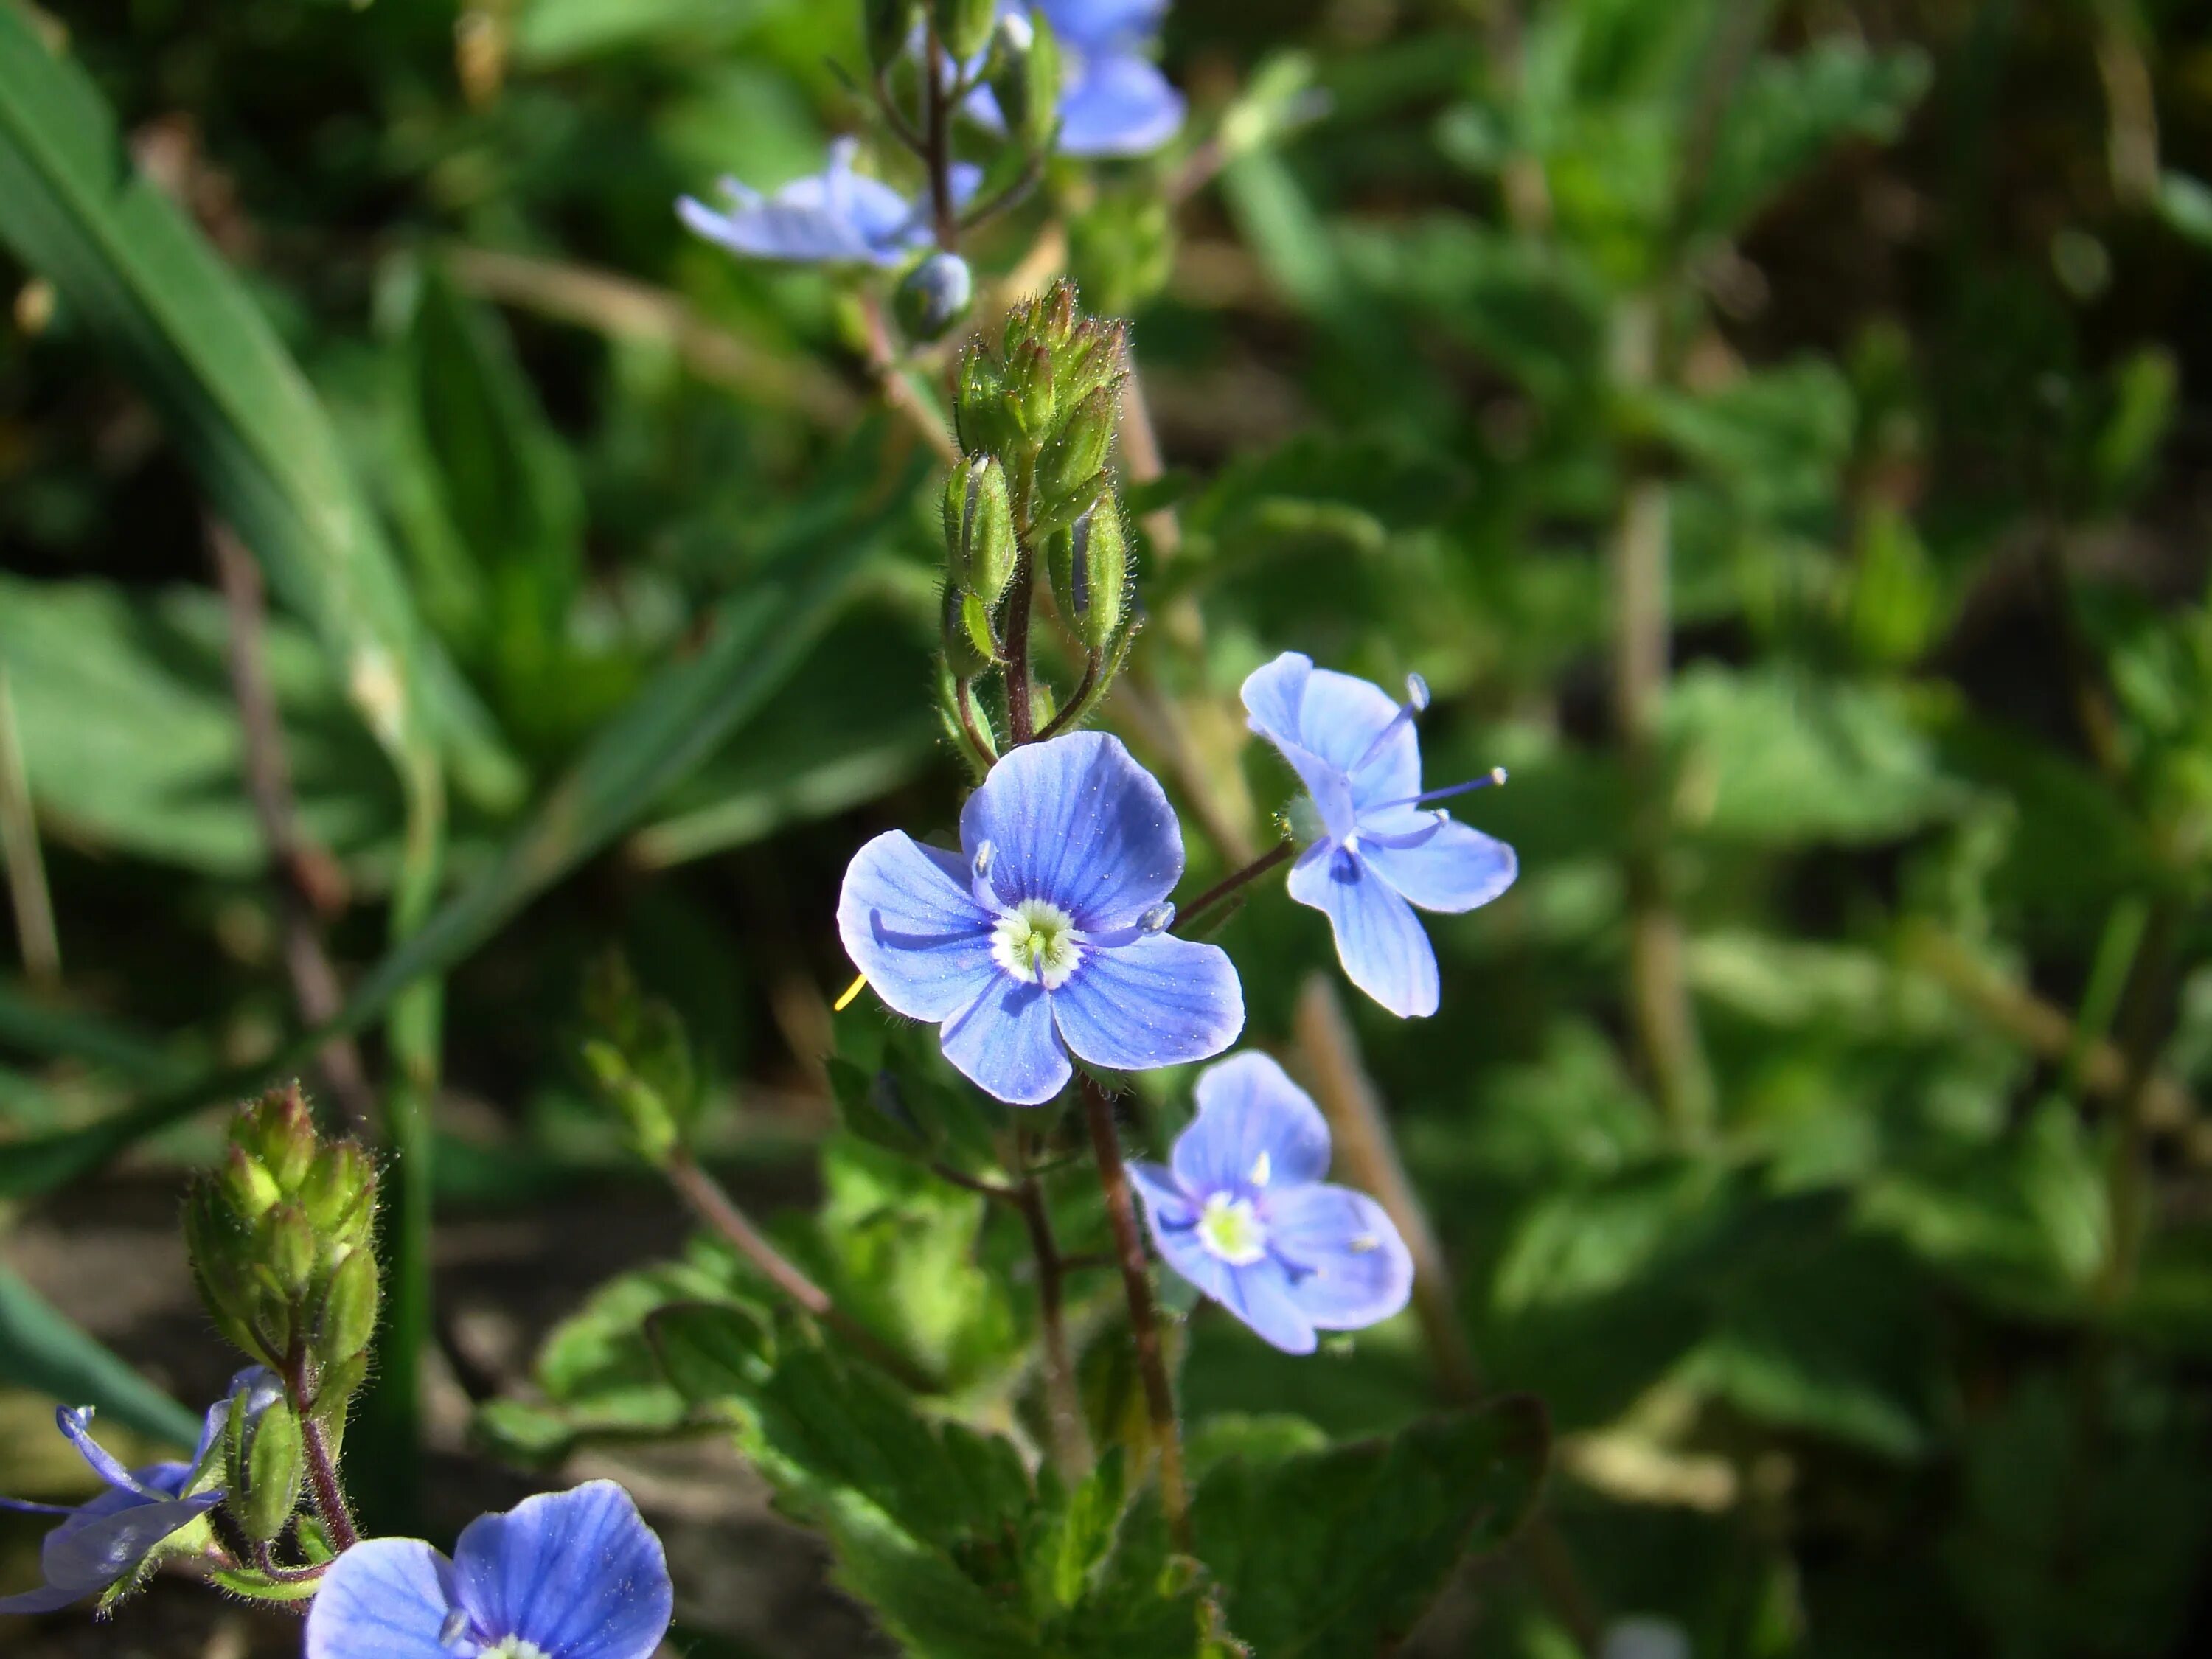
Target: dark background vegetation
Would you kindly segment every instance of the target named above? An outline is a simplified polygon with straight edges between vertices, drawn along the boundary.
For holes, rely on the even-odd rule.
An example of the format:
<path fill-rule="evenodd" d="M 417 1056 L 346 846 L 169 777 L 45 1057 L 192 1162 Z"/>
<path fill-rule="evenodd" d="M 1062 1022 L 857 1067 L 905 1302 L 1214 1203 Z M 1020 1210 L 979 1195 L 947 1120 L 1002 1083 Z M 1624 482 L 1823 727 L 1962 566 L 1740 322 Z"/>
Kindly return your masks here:
<path fill-rule="evenodd" d="M 1147 565 L 1145 701 L 1105 716 L 1171 784 L 1209 878 L 1290 787 L 1239 736 L 1236 685 L 1277 649 L 1437 690 L 1425 735 L 1432 778 L 1514 772 L 1464 813 L 1519 848 L 1522 881 L 1491 909 L 1437 922 L 1444 1012 L 1425 1024 L 1348 1012 L 1453 1267 L 1467 1340 L 1489 1382 L 1539 1393 L 1560 1437 L 1550 1503 L 1601 1607 L 1675 1620 L 1701 1655 L 2158 1656 L 2212 1644 L 2212 1433 L 2211 980 L 2202 903 L 2212 808 L 2212 628 L 2204 608 L 2212 419 L 2212 19 L 2173 0 L 1802 0 L 1802 3 L 1179 0 L 1165 48 L 1201 131 L 1266 76 L 1312 76 L 1330 102 L 1310 129 L 1238 154 L 1176 211 L 1170 264 L 1135 169 L 1055 183 L 1092 303 L 1129 307 L 1184 543 Z M 713 635 L 713 611 L 799 559 L 862 555 L 848 597 L 772 696 L 673 784 L 611 802 L 621 833 L 450 967 L 434 1104 L 440 1351 L 428 1360 L 427 1515 L 445 1527 L 523 1488 L 466 1429 L 470 1396 L 530 1395 L 532 1346 L 604 1277 L 680 1249 L 680 1223 L 590 1103 L 575 1061 L 586 967 L 613 948 L 684 1017 L 709 1079 L 716 1158 L 764 1208 L 810 1204 L 836 1112 L 821 1067 L 846 967 L 829 922 L 849 852 L 879 828 L 948 824 L 965 782 L 932 713 L 935 545 L 912 435 L 872 405 L 852 307 L 823 276 L 740 265 L 683 235 L 670 204 L 726 171 L 763 184 L 803 173 L 860 112 L 825 59 L 855 55 L 849 8 L 817 0 L 137 1 L 49 8 L 157 184 L 187 209 L 307 373 L 423 631 L 455 667 L 485 741 L 448 757 L 447 882 L 471 881 L 572 759 Z M 297 1024 L 283 894 L 248 799 L 200 471 L 70 303 L 0 255 L 0 650 L 60 951 L 31 942 L 0 977 L 0 1161 L 270 1050 Z M 204 1113 L 134 1144 L 121 1164 L 0 1197 L 0 1264 L 186 1400 L 208 1396 L 229 1369 L 191 1305 L 168 1220 L 181 1170 L 216 1144 Z M 292 594 L 278 592 L 265 643 L 329 952 L 351 982 L 385 954 L 408 799 Z M 842 1652 L 868 1638 L 735 1463 L 627 1466 L 677 1545 L 686 1620 L 757 1653 Z M 1189 1412 L 1295 1410 L 1344 1435 L 1401 1423 L 1430 1398 L 1413 1322 L 1299 1363 L 1201 1318 L 1183 1376 Z M 1325 926 L 1270 892 L 1231 925 L 1256 1040 L 1316 1065 Z M 1462 1584 L 1422 1638 L 1437 1652 L 1563 1654 L 1564 1633 L 1510 1571 Z M 100 1652 L 234 1653 L 247 1631 L 165 1587 Z M 31 1385 L 0 1396 L 0 1491 L 64 1487 Z M 985 272 L 1013 267 L 1055 216 L 1042 203 L 984 242 Z M 0 1638 L 37 1656 L 94 1650 L 66 1619 Z M 35 1530 L 7 1529 L 4 1583 L 27 1572 Z M 405 1055 L 370 1031 L 371 1081 L 403 1074 Z"/>

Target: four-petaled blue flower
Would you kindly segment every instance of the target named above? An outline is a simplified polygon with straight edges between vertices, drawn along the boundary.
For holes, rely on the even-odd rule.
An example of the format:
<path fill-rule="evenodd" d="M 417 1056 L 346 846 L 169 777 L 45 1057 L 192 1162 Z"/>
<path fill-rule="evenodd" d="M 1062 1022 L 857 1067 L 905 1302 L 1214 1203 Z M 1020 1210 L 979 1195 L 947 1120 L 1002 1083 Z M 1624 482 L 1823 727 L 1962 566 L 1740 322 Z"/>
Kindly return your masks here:
<path fill-rule="evenodd" d="M 305 1659 L 649 1659 L 665 1633 L 672 1615 L 672 1589 L 662 1546 L 622 1486 L 600 1480 L 562 1493 L 533 1496 L 507 1513 L 482 1516 L 463 1531 L 450 1560 L 420 1540 L 379 1539 L 355 1545 L 331 1565 L 320 1583 L 306 1628 Z"/>
<path fill-rule="evenodd" d="M 1323 832 L 1297 860 L 1287 881 L 1291 897 L 1329 916 L 1341 964 L 1355 986 L 1401 1017 L 1431 1015 L 1438 1008 L 1439 989 L 1436 955 L 1412 907 L 1447 913 L 1468 911 L 1495 899 L 1512 884 L 1518 868 L 1514 849 L 1425 804 L 1503 781 L 1504 772 L 1424 794 L 1414 718 L 1428 702 L 1426 685 L 1413 676 L 1403 706 L 1371 683 L 1316 667 L 1302 653 L 1286 653 L 1247 678 L 1242 693 L 1251 727 L 1280 750 L 1310 790 Z"/>
<path fill-rule="evenodd" d="M 893 1011 L 940 1024 L 943 1051 L 954 1066 L 994 1097 L 1015 1104 L 1044 1104 L 1056 1097 L 1072 1076 L 1069 1053 L 1096 1066 L 1129 1072 L 1208 1058 L 1226 1049 L 1243 1025 L 1242 989 L 1228 957 L 1218 947 L 1178 939 L 1166 932 L 1174 908 L 1165 901 L 1185 866 L 1180 830 L 1162 788 L 1112 736 L 1085 732 L 1018 748 L 999 761 L 962 811 L 960 854 L 930 848 L 894 830 L 867 842 L 848 869 L 837 915 L 841 937 L 854 962 Z"/>
<path fill-rule="evenodd" d="M 1073 156 L 1117 157 L 1146 155 L 1170 141 L 1182 125 L 1187 105 L 1146 52 L 1158 31 L 1169 0 L 1035 0 L 1034 9 L 1044 15 L 1059 43 L 1065 68 L 1058 149 Z M 986 88 L 976 94 L 970 110 L 988 125 L 1003 125 L 997 106 Z M 1033 9 L 1025 0 L 1000 0 L 1002 13 L 1024 14 Z"/>
<path fill-rule="evenodd" d="M 219 1488 L 185 1494 L 224 1432 L 234 1402 L 243 1397 L 251 1412 L 281 1396 L 272 1373 L 257 1366 L 238 1375 L 228 1396 L 206 1413 L 198 1445 L 190 1462 L 163 1462 L 131 1470 L 95 1442 L 89 1432 L 92 1407 L 58 1407 L 57 1425 L 107 1488 L 83 1504 L 60 1506 L 0 1498 L 0 1508 L 63 1517 L 44 1540 L 41 1553 L 43 1587 L 0 1600 L 0 1616 L 52 1612 L 135 1581 L 149 1556 L 173 1535 L 195 1523 L 223 1499 Z"/>
<path fill-rule="evenodd" d="M 858 142 L 847 137 L 833 143 L 824 173 L 792 182 L 769 198 L 729 178 L 720 186 L 733 205 L 723 213 L 687 196 L 678 203 L 679 216 L 693 232 L 743 255 L 781 261 L 896 266 L 933 239 L 929 212 L 889 185 L 854 170 Z M 981 179 L 980 168 L 961 163 L 952 169 L 951 184 L 956 203 L 966 203 Z"/>
<path fill-rule="evenodd" d="M 1398 1313 L 1411 1296 L 1411 1255 L 1382 1206 L 1363 1193 L 1323 1182 L 1332 1152 L 1327 1123 L 1312 1101 L 1265 1054 L 1248 1051 L 1206 1069 L 1195 1085 L 1199 1114 L 1173 1146 L 1171 1167 L 1141 1162 L 1130 1166 L 1157 1248 L 1172 1269 L 1279 1349 L 1302 1355 L 1316 1350 L 1318 1331 L 1360 1329 Z"/>

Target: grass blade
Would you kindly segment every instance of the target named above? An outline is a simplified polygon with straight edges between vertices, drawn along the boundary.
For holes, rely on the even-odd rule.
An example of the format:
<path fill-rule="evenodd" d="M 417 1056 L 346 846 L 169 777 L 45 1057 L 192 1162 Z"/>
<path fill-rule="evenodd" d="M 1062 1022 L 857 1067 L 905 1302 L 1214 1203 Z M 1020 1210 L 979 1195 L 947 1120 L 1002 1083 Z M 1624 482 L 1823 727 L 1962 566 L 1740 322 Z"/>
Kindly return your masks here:
<path fill-rule="evenodd" d="M 195 1444 L 201 1427 L 199 1417 L 147 1382 L 125 1362 L 67 1319 L 3 1265 L 0 1265 L 0 1380 L 48 1395 L 64 1405 L 93 1405 L 100 1413 L 134 1429 L 187 1449 Z"/>

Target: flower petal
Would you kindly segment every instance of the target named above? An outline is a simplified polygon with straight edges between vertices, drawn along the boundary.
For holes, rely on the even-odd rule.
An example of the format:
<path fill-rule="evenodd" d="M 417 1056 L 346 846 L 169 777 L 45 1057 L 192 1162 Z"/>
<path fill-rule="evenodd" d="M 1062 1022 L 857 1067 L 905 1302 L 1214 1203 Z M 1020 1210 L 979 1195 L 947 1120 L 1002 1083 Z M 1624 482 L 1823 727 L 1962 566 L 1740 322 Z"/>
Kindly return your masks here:
<path fill-rule="evenodd" d="M 1042 13 L 1059 40 L 1079 49 L 1095 50 L 1106 45 L 1132 43 L 1158 32 L 1169 0 L 1033 0 L 1037 10 Z M 1018 0 L 1002 0 L 1001 10 L 1020 9 Z"/>
<path fill-rule="evenodd" d="M 1177 1139 L 1171 1153 L 1175 1172 L 1185 1190 L 1200 1195 L 1226 1190 L 1248 1198 L 1264 1190 L 1318 1182 L 1328 1172 L 1331 1138 L 1322 1114 L 1268 1054 L 1248 1050 L 1205 1070 L 1196 1084 L 1197 1116 Z M 1263 1155 L 1267 1160 L 1264 1183 L 1253 1181 Z"/>
<path fill-rule="evenodd" d="M 1146 1213 L 1156 1229 L 1164 1226 L 1180 1230 L 1194 1226 L 1200 1212 L 1197 1205 L 1188 1197 L 1174 1171 L 1167 1166 L 1145 1160 L 1132 1160 L 1127 1165 L 1133 1185 L 1146 1206 Z"/>
<path fill-rule="evenodd" d="M 1295 744 L 1348 777 L 1355 804 L 1361 809 L 1418 794 L 1420 787 L 1418 732 L 1412 720 L 1400 722 L 1371 759 L 1368 757 L 1377 738 L 1396 720 L 1401 706 L 1372 683 L 1316 667 L 1303 653 L 1286 653 L 1248 677 L 1242 691 L 1252 729 L 1285 750 Z"/>
<path fill-rule="evenodd" d="M 58 1407 L 55 1419 L 60 1432 L 72 1443 L 78 1453 L 106 1485 L 145 1499 L 159 1498 L 173 1495 L 147 1486 L 92 1437 L 88 1428 L 94 1414 L 91 1407 Z"/>
<path fill-rule="evenodd" d="M 923 845 L 895 830 L 879 836 L 865 845 L 849 864 L 838 904 L 838 931 L 849 957 L 889 1006 L 911 1018 L 942 1021 L 969 1006 L 999 975 L 990 958 L 990 930 L 994 918 L 971 897 L 966 868 L 957 855 Z"/>
<path fill-rule="evenodd" d="M 1182 128 L 1188 108 L 1184 100 L 1151 59 L 1127 51 L 1109 51 L 1090 58 L 1062 94 L 1058 149 L 1069 156 L 1127 157 L 1149 154 L 1170 142 Z"/>
<path fill-rule="evenodd" d="M 173 1534 L 191 1525 L 219 1501 L 219 1493 L 148 1503 L 125 1491 L 110 1491 L 90 1501 L 46 1535 L 41 1548 L 41 1569 L 48 1585 L 54 1592 L 69 1591 L 69 1601 L 95 1595 L 135 1577 L 149 1555 Z"/>
<path fill-rule="evenodd" d="M 1114 948 L 1088 948 L 1083 965 L 1049 997 L 1060 1034 L 1074 1054 L 1094 1066 L 1130 1073 L 1205 1059 L 1226 1050 L 1243 1027 L 1244 1012 L 1240 982 L 1230 958 L 1219 947 L 1155 933 Z"/>
<path fill-rule="evenodd" d="M 457 1598 L 486 1639 L 520 1637 L 552 1659 L 650 1659 L 672 1617 L 672 1589 L 663 1547 L 626 1491 L 611 1480 L 596 1480 L 564 1492 L 531 1497 L 508 1513 L 483 1516 L 465 1528 L 456 1547 L 453 1571 Z"/>
<path fill-rule="evenodd" d="M 1340 963 L 1353 984 L 1385 1008 L 1403 1018 L 1433 1015 L 1439 1003 L 1439 982 L 1435 954 L 1413 909 L 1403 897 L 1365 867 L 1364 860 L 1322 842 L 1300 858 L 1288 879 L 1287 889 L 1293 900 L 1323 911 L 1331 921 Z"/>
<path fill-rule="evenodd" d="M 891 186 L 854 171 L 858 145 L 849 137 L 833 143 L 823 173 L 793 181 L 766 200 L 739 185 L 726 185 L 733 207 L 721 213 L 690 198 L 679 200 L 678 215 L 695 233 L 746 256 L 788 261 L 893 264 L 929 235 L 914 205 Z"/>
<path fill-rule="evenodd" d="M 447 1652 L 440 1640 L 445 1622 L 457 1604 L 452 1565 L 425 1541 L 386 1537 L 356 1544 L 335 1560 L 321 1580 L 305 1627 L 304 1659 L 441 1659 Z"/>
<path fill-rule="evenodd" d="M 1269 1257 L 1245 1267 L 1227 1268 L 1225 1293 L 1218 1297 L 1223 1306 L 1269 1344 L 1286 1353 L 1311 1354 L 1318 1346 L 1315 1326 L 1293 1298 L 1288 1273 L 1280 1263 Z"/>
<path fill-rule="evenodd" d="M 1392 847 L 1364 841 L 1359 855 L 1369 869 L 1416 906 L 1433 911 L 1455 914 L 1471 910 L 1496 899 L 1511 885 L 1517 873 L 1517 857 L 1512 847 L 1456 820 L 1446 819 L 1413 845 Z"/>
<path fill-rule="evenodd" d="M 963 809 L 962 843 L 970 855 L 987 840 L 995 851 L 990 879 L 1002 900 L 1010 904 L 1033 898 L 1049 900 L 1067 910 L 1082 930 L 1097 934 L 1135 927 L 1145 911 L 1170 893 L 1185 865 L 1180 829 L 1161 786 L 1133 759 L 1118 738 L 1087 731 L 1017 748 L 999 761 Z"/>
<path fill-rule="evenodd" d="M 1070 1079 L 1073 1069 L 1054 1024 L 1051 997 L 1040 987 L 998 974 L 994 983 L 970 1006 L 945 1022 L 941 1031 L 941 1048 L 952 1065 L 992 1097 L 1012 1104 L 1042 1105 L 1054 1100 Z"/>
<path fill-rule="evenodd" d="M 1269 1195 L 1263 1206 L 1271 1248 L 1293 1268 L 1288 1294 L 1304 1314 L 1318 1329 L 1359 1329 L 1395 1315 L 1410 1298 L 1413 1269 L 1409 1250 L 1381 1205 L 1368 1194 L 1336 1185 L 1321 1184 L 1286 1189 Z"/>

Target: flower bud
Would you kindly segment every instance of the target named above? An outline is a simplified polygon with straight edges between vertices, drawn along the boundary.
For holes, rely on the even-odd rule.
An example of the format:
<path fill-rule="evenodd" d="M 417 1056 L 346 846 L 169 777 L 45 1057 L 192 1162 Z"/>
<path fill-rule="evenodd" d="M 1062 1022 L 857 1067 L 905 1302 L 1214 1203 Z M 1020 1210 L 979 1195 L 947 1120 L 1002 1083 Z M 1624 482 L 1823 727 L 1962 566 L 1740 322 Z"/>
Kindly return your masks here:
<path fill-rule="evenodd" d="M 966 319 L 974 300 L 974 277 L 967 262 L 953 252 L 938 252 L 920 261 L 902 282 L 894 294 L 894 311 L 902 330 L 910 340 L 936 342 Z"/>
<path fill-rule="evenodd" d="M 265 1168 L 281 1192 L 289 1194 L 305 1177 L 319 1146 L 311 1113 L 296 1082 L 284 1089 L 273 1091 L 249 1109 L 233 1133 L 233 1143 Z"/>
<path fill-rule="evenodd" d="M 281 1535 L 298 1507 L 304 1473 L 303 1441 L 299 1420 L 273 1376 L 264 1371 L 240 1378 L 232 1395 L 225 1438 L 226 1488 L 224 1509 L 250 1540 L 267 1543 Z"/>
<path fill-rule="evenodd" d="M 1042 450 L 1036 470 L 1036 486 L 1042 501 L 1048 504 L 1088 501 L 1096 494 L 1112 444 L 1118 412 L 1117 399 L 1110 389 L 1101 387 L 1072 409 L 1060 432 Z"/>
<path fill-rule="evenodd" d="M 986 610 L 995 607 L 1012 579 L 1018 552 L 1011 499 L 1005 470 L 995 456 L 972 456 L 955 469 L 947 483 L 944 501 L 944 522 L 948 550 L 948 568 L 954 585 L 981 599 Z"/>
<path fill-rule="evenodd" d="M 1054 367 L 1050 351 L 1042 341 L 1032 337 L 1021 342 L 1010 355 L 1006 374 L 1008 405 L 1020 430 L 1031 439 L 1042 438 L 1052 429 L 1057 410 Z"/>
<path fill-rule="evenodd" d="M 325 1369 L 365 1353 L 372 1347 L 381 1295 L 377 1262 L 372 1253 L 362 1249 L 348 1255 L 334 1269 L 324 1291 L 311 1339 L 311 1357 Z"/>
<path fill-rule="evenodd" d="M 963 451 L 968 453 L 999 453 L 1008 450 L 1018 434 L 1012 421 L 1006 383 L 1000 369 L 979 343 L 969 347 L 961 358 L 955 396 L 956 428 Z"/>
<path fill-rule="evenodd" d="M 870 66 L 879 71 L 887 70 L 904 55 L 912 38 L 918 11 L 918 0 L 863 0 L 863 27 Z"/>
<path fill-rule="evenodd" d="M 1012 11 L 1000 17 L 990 86 L 1011 137 L 1020 146 L 1038 154 L 1049 149 L 1058 124 L 1062 62 L 1056 38 L 1042 13 Z"/>
<path fill-rule="evenodd" d="M 368 1243 L 373 1230 L 376 1176 L 369 1155 L 356 1142 L 341 1141 L 325 1147 L 312 1166 L 297 1194 L 297 1201 L 313 1226 L 334 1248 L 355 1248 Z"/>
<path fill-rule="evenodd" d="M 948 585 L 945 593 L 942 623 L 943 646 L 948 667 L 957 680 L 971 681 L 988 671 L 997 659 L 997 644 L 992 635 L 988 612 L 976 595 Z"/>
<path fill-rule="evenodd" d="M 250 1155 L 243 1146 L 234 1144 L 228 1148 L 222 1170 L 217 1177 L 226 1205 L 243 1221 L 256 1220 L 279 1202 L 284 1195 L 277 1182 L 264 1164 Z"/>
<path fill-rule="evenodd" d="M 1064 619 L 1090 652 L 1101 652 L 1108 648 L 1126 615 L 1128 582 L 1127 536 L 1118 502 L 1109 495 L 1049 539 L 1047 561 L 1054 593 Z"/>
<path fill-rule="evenodd" d="M 983 52 L 989 44 L 997 14 L 997 0 L 931 0 L 933 15 L 940 43 L 948 54 L 959 62 L 964 62 Z"/>

